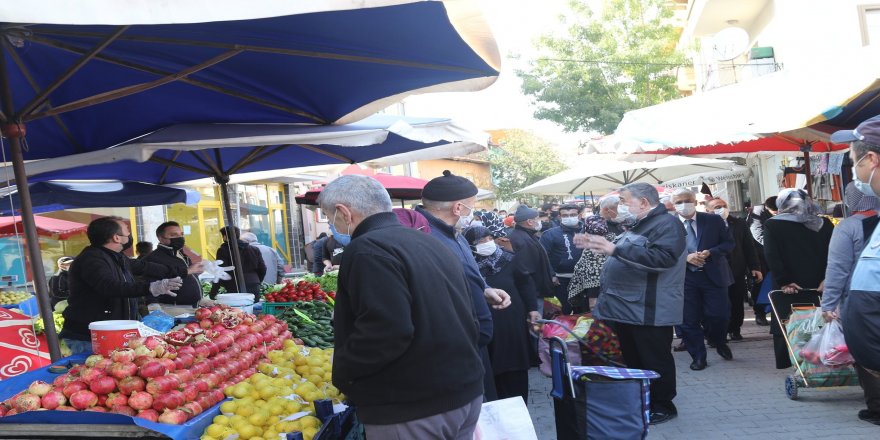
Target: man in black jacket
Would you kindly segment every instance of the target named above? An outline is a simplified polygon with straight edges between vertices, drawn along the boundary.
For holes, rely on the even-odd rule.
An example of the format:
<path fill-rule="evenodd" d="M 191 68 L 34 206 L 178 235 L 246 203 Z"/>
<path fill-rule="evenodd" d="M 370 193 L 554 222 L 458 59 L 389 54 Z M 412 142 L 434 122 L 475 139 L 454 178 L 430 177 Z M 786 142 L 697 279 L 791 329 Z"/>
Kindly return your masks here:
<path fill-rule="evenodd" d="M 260 301 L 260 287 L 267 270 L 259 250 L 240 240 L 240 228 L 233 226 L 226 226 L 220 230 L 224 242 L 218 249 L 216 255 L 217 260 L 221 260 L 228 265 L 236 264 L 232 259 L 229 247 L 231 242 L 236 244 L 239 249 L 239 254 L 242 259 L 241 263 L 245 280 L 240 280 L 237 287 L 235 280 L 235 270 L 230 272 L 231 278 L 227 280 L 221 280 L 213 285 L 209 295 L 211 299 L 215 299 L 221 285 L 228 292 L 235 292 L 237 288 L 244 291 L 236 293 L 252 293 L 255 297 L 255 301 Z M 234 235 L 234 239 L 230 239 L 229 235 Z"/>
<path fill-rule="evenodd" d="M 322 191 L 317 201 L 340 233 L 352 234 L 341 263 L 335 310 L 335 349 L 332 375 L 334 383 L 356 406 L 368 438 L 472 438 L 481 409 L 484 373 L 478 351 L 478 324 L 463 268 L 457 257 L 438 240 L 422 232 L 402 226 L 393 212 L 390 198 L 381 184 L 367 176 L 347 175 L 330 182 Z"/>
<path fill-rule="evenodd" d="M 708 209 L 724 219 L 730 231 L 734 241 L 734 247 L 728 260 L 733 276 L 733 284 L 728 287 L 728 293 L 731 306 L 730 320 L 728 326 L 728 331 L 730 339 L 735 341 L 742 340 L 741 330 L 744 320 L 744 309 L 743 304 L 746 298 L 746 277 L 751 274 L 757 282 L 761 282 L 763 278 L 757 253 L 754 246 L 754 241 L 745 220 L 736 217 L 730 216 L 727 202 L 720 198 L 715 198 L 707 203 Z"/>
<path fill-rule="evenodd" d="M 156 233 L 159 243 L 155 250 L 142 260 L 166 266 L 183 279 L 183 285 L 177 292 L 176 296 L 164 295 L 154 298 L 148 299 L 146 303 L 157 303 L 179 305 L 197 305 L 202 298 L 202 291 L 197 275 L 200 271 L 199 266 L 194 266 L 188 257 L 182 251 L 185 245 L 185 238 L 179 223 L 172 221 L 160 224 L 156 229 Z M 145 281 L 155 281 L 155 277 L 144 276 Z"/>
<path fill-rule="evenodd" d="M 132 260 L 121 252 L 131 247 L 132 239 L 128 226 L 120 217 L 103 217 L 90 222 L 87 233 L 90 243 L 74 260 L 69 271 L 70 296 L 68 300 L 68 306 L 63 313 L 65 321 L 60 335 L 74 354 L 91 351 L 89 324 L 96 321 L 138 319 L 136 298 L 149 296 L 176 295 L 175 291 L 181 287 L 183 281 L 164 266 L 143 262 L 141 274 L 156 276 L 165 273 L 166 278 L 151 282 L 136 282 L 131 271 Z"/>
<path fill-rule="evenodd" d="M 508 235 L 514 251 L 524 262 L 523 266 L 531 268 L 531 276 L 537 289 L 538 301 L 538 311 L 543 313 L 543 301 L 539 297 L 549 297 L 553 296 L 554 285 L 559 285 L 558 280 L 554 280 L 555 276 L 546 252 L 535 235 L 542 229 L 537 211 L 522 204 L 516 211 L 514 220 L 516 224 L 514 228 Z"/>
<path fill-rule="evenodd" d="M 554 285 L 553 293 L 560 302 L 564 314 L 572 313 L 572 307 L 568 300 L 568 287 L 572 279 L 575 266 L 584 250 L 576 247 L 573 241 L 576 234 L 583 233 L 583 224 L 580 220 L 581 207 L 577 205 L 565 204 L 559 210 L 559 218 L 560 225 L 543 232 L 540 238 L 540 244 L 544 247 L 553 271 Z"/>

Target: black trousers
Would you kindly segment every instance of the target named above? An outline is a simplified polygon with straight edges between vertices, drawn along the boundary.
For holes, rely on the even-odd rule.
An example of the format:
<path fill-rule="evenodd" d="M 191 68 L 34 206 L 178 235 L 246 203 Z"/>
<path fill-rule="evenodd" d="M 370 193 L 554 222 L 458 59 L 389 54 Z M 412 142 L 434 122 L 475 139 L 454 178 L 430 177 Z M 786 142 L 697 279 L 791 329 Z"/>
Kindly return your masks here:
<path fill-rule="evenodd" d="M 655 411 L 677 412 L 675 406 L 672 402 L 676 395 L 676 372 L 675 363 L 672 352 L 673 327 L 669 326 L 658 327 L 634 325 L 608 321 L 607 323 L 614 329 L 620 339 L 620 346 L 626 365 L 630 368 L 652 370 L 658 373 L 661 377 L 651 382 L 650 391 L 651 409 Z"/>
<path fill-rule="evenodd" d="M 568 300 L 568 287 L 571 281 L 571 278 L 564 278 L 560 277 L 558 278 L 560 285 L 558 286 L 554 286 L 553 291 L 554 297 L 558 299 L 561 305 L 563 314 L 568 315 L 572 313 L 572 307 Z"/>
<path fill-rule="evenodd" d="M 880 378 L 873 375 L 857 364 L 854 366 L 858 376 L 860 386 L 863 388 L 867 409 L 873 412 L 880 414 Z"/>
<path fill-rule="evenodd" d="M 498 400 L 502 399 L 520 396 L 527 405 L 528 403 L 529 385 L 528 374 L 528 370 L 521 370 L 495 374 L 494 381 Z"/>
<path fill-rule="evenodd" d="M 730 313 L 730 318 L 727 331 L 730 333 L 738 333 L 743 325 L 744 321 L 744 309 L 743 305 L 746 299 L 747 291 L 745 276 L 734 276 L 734 284 L 728 287 L 728 295 L 731 306 Z"/>

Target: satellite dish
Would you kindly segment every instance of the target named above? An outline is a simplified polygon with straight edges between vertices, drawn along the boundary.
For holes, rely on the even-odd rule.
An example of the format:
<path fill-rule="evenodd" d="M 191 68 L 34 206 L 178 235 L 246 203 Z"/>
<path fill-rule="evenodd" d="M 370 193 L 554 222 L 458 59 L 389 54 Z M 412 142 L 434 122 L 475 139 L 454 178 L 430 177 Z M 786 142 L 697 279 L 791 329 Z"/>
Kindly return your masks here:
<path fill-rule="evenodd" d="M 728 27 L 715 34 L 712 39 L 712 50 L 713 56 L 716 61 L 727 61 L 732 60 L 745 52 L 748 48 L 750 38 L 748 34 L 744 29 L 737 27 Z"/>

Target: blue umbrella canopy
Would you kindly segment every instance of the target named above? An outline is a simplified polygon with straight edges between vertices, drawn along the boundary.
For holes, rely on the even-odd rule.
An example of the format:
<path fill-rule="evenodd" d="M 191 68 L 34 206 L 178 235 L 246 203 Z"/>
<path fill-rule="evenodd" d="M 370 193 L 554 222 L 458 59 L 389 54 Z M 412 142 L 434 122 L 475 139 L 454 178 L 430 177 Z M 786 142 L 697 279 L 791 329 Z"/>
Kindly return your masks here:
<path fill-rule="evenodd" d="M 198 202 L 200 198 L 198 191 L 149 184 L 140 182 L 125 181 L 81 182 L 48 181 L 32 183 L 29 187 L 35 214 L 75 208 L 112 207 L 150 206 L 180 203 L 193 204 Z M 20 199 L 15 186 L 0 190 L 0 216 L 20 215 Z"/>
<path fill-rule="evenodd" d="M 222 182 L 232 174 L 324 165 L 370 162 L 377 159 L 383 166 L 417 160 L 460 156 L 485 150 L 488 134 L 468 131 L 449 119 L 437 118 L 408 118 L 378 115 L 356 123 L 339 126 L 280 124 L 189 124 L 173 126 L 141 137 L 129 143 L 104 150 L 58 158 L 33 161 L 24 165 L 31 182 L 54 180 L 126 179 L 155 184 L 169 184 L 210 177 Z M 8 171 L 0 167 L 0 175 Z"/>
<path fill-rule="evenodd" d="M 105 6 L 84 12 L 75 8 L 49 8 L 33 13 L 46 0 L 36 0 L 4 6 L 0 31 L 6 42 L 1 75 L 6 75 L 12 98 L 12 111 L 4 109 L 6 123 L 22 123 L 27 127 L 25 159 L 49 158 L 102 149 L 125 142 L 135 136 L 179 123 L 298 123 L 337 124 L 359 120 L 414 92 L 478 90 L 492 84 L 499 72 L 498 52 L 490 33 L 471 2 L 407 1 L 317 2 L 239 1 L 217 0 L 208 8 L 193 9 L 184 2 L 144 3 L 141 15 L 127 11 L 133 2 L 93 1 Z M 43 19 L 41 23 L 14 20 Z"/>

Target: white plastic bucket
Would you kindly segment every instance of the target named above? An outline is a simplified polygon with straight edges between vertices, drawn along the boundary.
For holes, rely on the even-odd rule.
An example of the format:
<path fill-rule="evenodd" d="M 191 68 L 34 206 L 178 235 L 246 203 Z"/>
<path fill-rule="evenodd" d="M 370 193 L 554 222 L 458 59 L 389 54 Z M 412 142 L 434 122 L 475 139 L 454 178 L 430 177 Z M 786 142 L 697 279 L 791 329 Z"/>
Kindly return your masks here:
<path fill-rule="evenodd" d="M 253 313 L 253 306 L 255 298 L 254 294 L 244 293 L 227 293 L 225 294 L 218 294 L 216 301 L 221 304 L 240 309 L 247 313 Z"/>
<path fill-rule="evenodd" d="M 89 324 L 91 336 L 93 353 L 108 356 L 114 349 L 126 347 L 130 339 L 141 337 L 139 321 L 129 320 L 109 320 L 105 321 L 97 321 Z"/>

